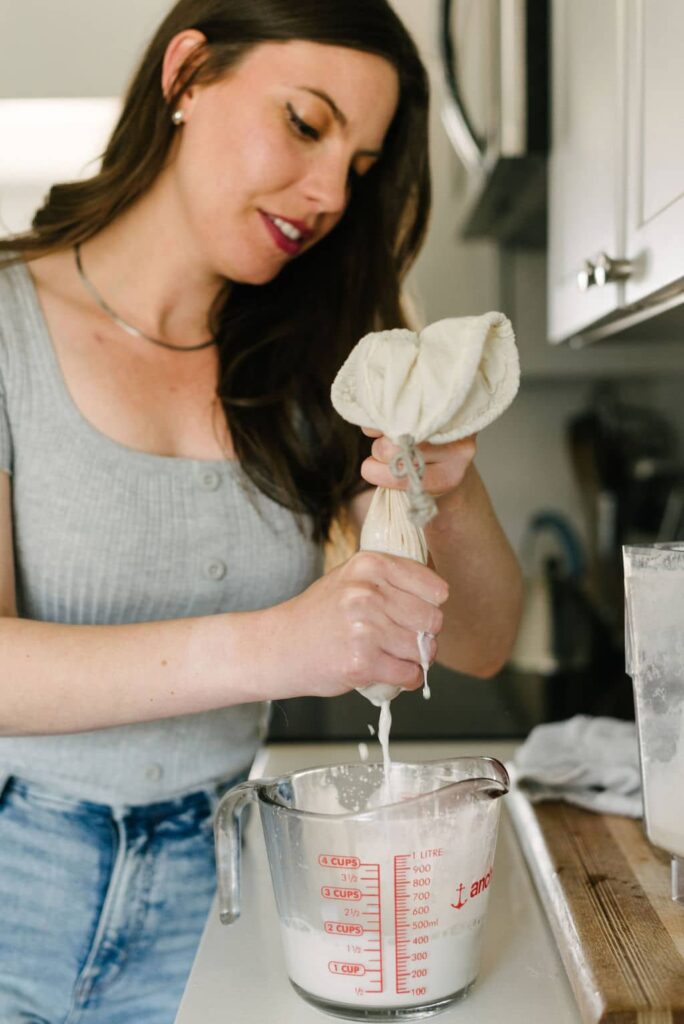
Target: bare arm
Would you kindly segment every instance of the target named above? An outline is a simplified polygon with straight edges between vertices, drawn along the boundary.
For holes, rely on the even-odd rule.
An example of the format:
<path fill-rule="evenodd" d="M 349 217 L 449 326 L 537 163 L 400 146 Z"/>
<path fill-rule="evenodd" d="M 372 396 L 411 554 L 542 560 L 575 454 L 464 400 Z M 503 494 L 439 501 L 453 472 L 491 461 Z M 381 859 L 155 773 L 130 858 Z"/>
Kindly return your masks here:
<path fill-rule="evenodd" d="M 10 479 L 0 471 L 0 735 L 41 734 L 81 731 L 202 711 L 245 702 L 310 694 L 333 696 L 372 680 L 391 681 L 397 677 L 406 688 L 420 685 L 420 670 L 415 658 L 415 634 L 401 624 L 402 618 L 422 621 L 424 630 L 433 631 L 439 615 L 436 605 L 446 599 L 446 589 L 433 571 L 389 556 L 357 555 L 287 602 L 263 610 L 129 625 L 77 626 L 41 622 L 16 618 L 14 572 L 12 566 Z"/>
<path fill-rule="evenodd" d="M 213 707 L 259 699 L 268 687 L 269 663 L 260 632 L 264 627 L 264 614 L 250 613 L 121 626 L 73 626 L 17 619 L 13 557 L 10 477 L 0 470 L 0 735 L 56 733 L 84 730 L 205 710 Z M 226 687 L 227 664 L 242 667 L 230 673 L 231 685 Z"/>
<path fill-rule="evenodd" d="M 448 667 L 481 677 L 489 677 L 499 670 L 508 658 L 517 634 L 522 602 L 522 580 L 517 560 L 495 514 L 488 495 L 475 466 L 471 464 L 461 486 L 454 494 L 438 499 L 439 515 L 425 528 L 432 566 L 449 583 L 450 597 L 444 608 L 444 629 L 440 636 L 438 660 Z"/>

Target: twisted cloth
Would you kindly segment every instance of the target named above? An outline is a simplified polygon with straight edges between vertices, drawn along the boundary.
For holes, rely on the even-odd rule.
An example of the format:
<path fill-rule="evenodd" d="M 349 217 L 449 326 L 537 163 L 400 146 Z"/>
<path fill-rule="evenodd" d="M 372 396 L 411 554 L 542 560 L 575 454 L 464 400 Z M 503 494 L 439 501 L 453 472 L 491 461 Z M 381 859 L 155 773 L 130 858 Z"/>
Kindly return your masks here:
<path fill-rule="evenodd" d="M 427 564 L 427 547 L 422 529 L 437 512 L 435 501 L 422 487 L 423 458 L 416 446 L 424 442 L 443 445 L 476 433 L 496 419 L 510 405 L 519 387 L 519 364 L 512 326 L 503 313 L 491 312 L 480 316 L 446 319 L 430 325 L 418 333 L 406 329 L 372 332 L 360 340 L 339 371 L 332 386 L 331 397 L 334 408 L 348 422 L 380 431 L 401 449 L 390 467 L 397 478 L 407 478 L 407 491 L 377 487 L 361 533 L 360 548 L 409 557 Z M 375 703 L 394 698 L 401 688 L 385 684 L 371 684 L 359 690 Z"/>

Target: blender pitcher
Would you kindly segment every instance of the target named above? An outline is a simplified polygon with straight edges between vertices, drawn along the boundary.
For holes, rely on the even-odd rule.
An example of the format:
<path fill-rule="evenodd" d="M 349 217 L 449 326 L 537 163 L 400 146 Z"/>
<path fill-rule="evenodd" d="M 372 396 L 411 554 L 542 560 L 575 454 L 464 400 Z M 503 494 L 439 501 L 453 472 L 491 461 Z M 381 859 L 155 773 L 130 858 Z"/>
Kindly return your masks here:
<path fill-rule="evenodd" d="M 626 618 L 626 669 L 633 681 L 639 742 L 646 832 L 649 840 L 672 855 L 672 898 L 684 903 L 684 543 L 660 543 L 648 545 L 624 547 Z"/>
<path fill-rule="evenodd" d="M 491 881 L 500 806 L 499 799 L 510 785 L 504 765 L 491 758 L 457 758 L 419 764 L 394 763 L 387 779 L 382 764 L 358 763 L 302 770 L 281 777 L 242 783 L 222 797 L 215 824 L 221 921 L 228 925 L 240 915 L 239 870 L 239 817 L 247 801 L 256 799 L 260 811 L 288 973 L 297 994 L 327 1013 L 350 1019 L 374 1021 L 423 1018 L 440 1010 L 468 992 L 478 972 L 481 934 Z"/>

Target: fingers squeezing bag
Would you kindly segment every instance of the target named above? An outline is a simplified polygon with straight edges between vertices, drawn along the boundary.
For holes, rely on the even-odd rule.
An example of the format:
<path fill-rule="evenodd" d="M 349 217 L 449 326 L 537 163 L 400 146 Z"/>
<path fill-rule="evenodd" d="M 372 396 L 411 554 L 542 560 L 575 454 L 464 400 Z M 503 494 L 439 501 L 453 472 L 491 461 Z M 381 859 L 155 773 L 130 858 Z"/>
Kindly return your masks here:
<path fill-rule="evenodd" d="M 443 444 L 473 435 L 494 421 L 511 403 L 519 387 L 519 364 L 512 326 L 503 313 L 491 312 L 484 315 L 441 320 L 416 333 L 405 328 L 369 333 L 359 341 L 337 374 L 330 393 L 334 409 L 350 423 L 379 430 L 400 450 L 390 467 L 397 478 L 407 476 L 407 491 L 377 487 L 361 533 L 360 548 L 408 557 L 427 564 L 427 548 L 423 528 L 437 512 L 435 500 L 423 490 L 421 480 L 424 467 L 418 445 L 422 443 Z M 372 683 L 358 690 L 376 705 L 393 698 L 400 692 L 400 687 Z"/>

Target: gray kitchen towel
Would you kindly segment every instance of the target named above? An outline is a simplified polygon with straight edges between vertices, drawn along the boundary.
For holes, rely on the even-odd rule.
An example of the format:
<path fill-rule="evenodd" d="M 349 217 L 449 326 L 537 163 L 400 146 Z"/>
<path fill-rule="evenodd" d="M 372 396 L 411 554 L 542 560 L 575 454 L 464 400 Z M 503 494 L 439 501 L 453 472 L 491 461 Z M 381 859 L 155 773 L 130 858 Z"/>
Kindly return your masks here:
<path fill-rule="evenodd" d="M 544 800 L 562 800 L 599 813 L 616 814 L 636 818 L 642 817 L 641 783 L 636 723 L 604 717 L 578 715 L 566 721 L 541 725 L 534 728 L 523 745 L 517 751 L 509 768 L 514 783 L 534 802 Z"/>

